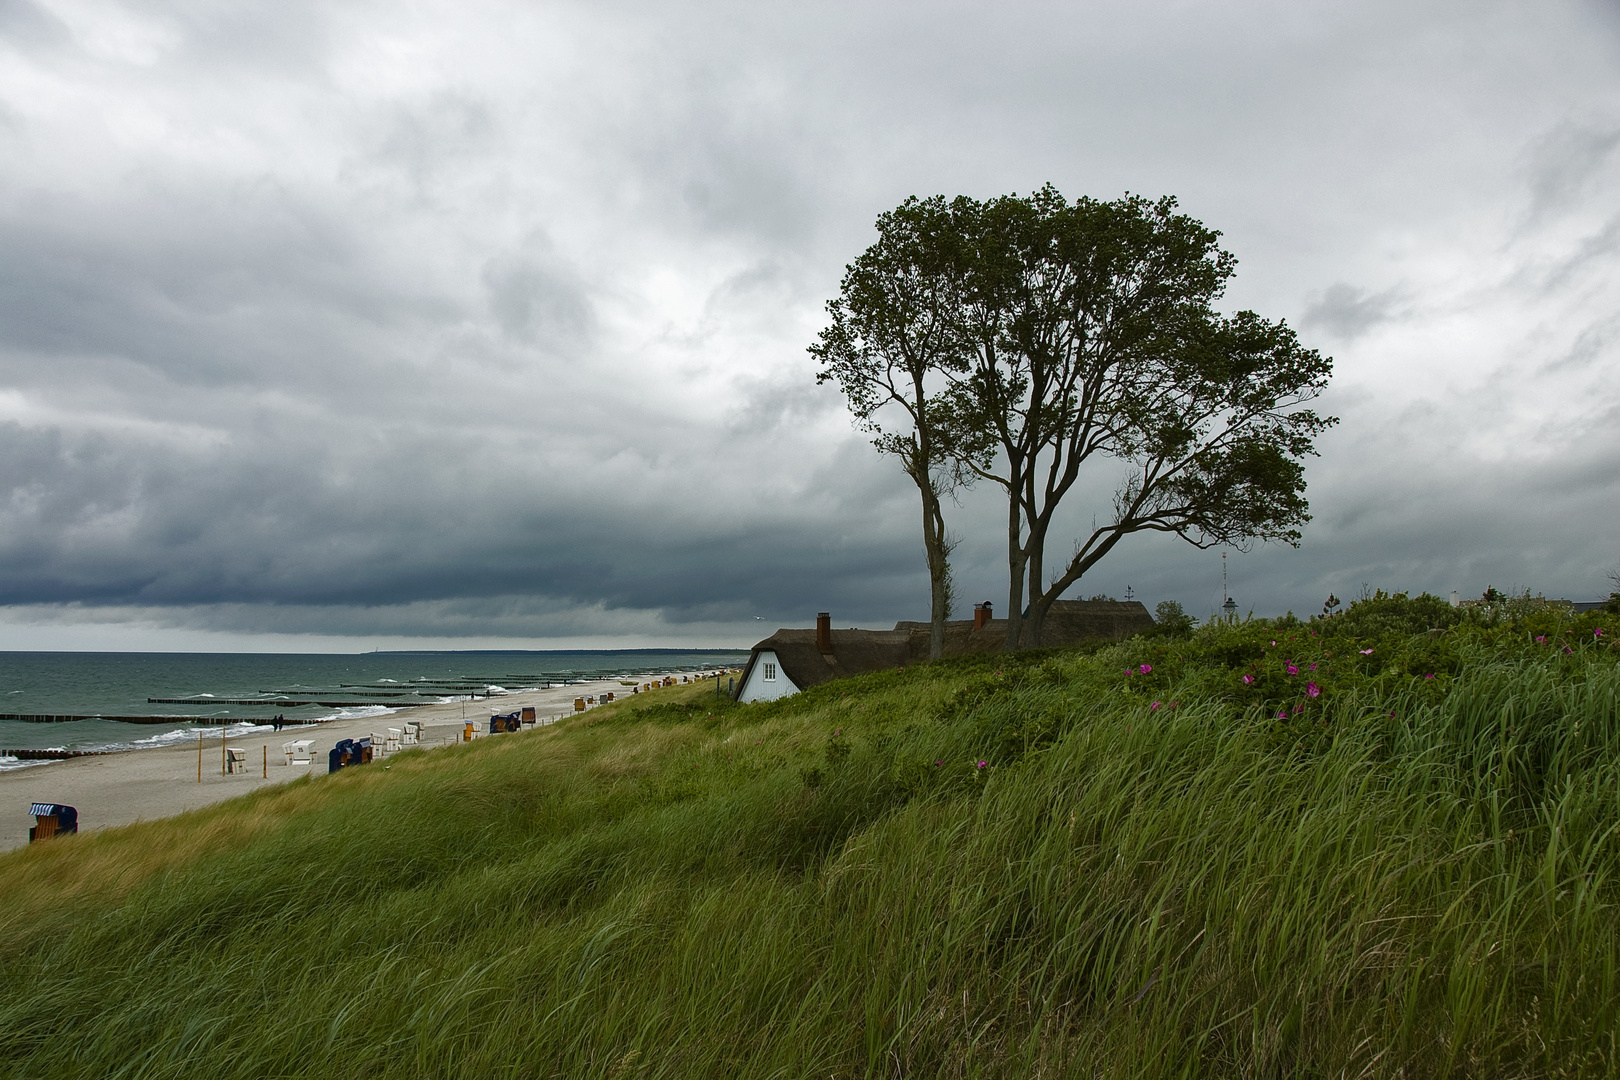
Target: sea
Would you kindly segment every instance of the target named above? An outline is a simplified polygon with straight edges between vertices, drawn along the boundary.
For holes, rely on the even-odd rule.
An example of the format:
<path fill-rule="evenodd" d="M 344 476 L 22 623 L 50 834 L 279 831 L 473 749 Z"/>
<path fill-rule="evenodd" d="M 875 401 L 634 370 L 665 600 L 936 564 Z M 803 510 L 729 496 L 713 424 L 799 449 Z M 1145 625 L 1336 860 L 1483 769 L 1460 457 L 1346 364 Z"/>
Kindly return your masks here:
<path fill-rule="evenodd" d="M 357 654 L 269 654 L 0 652 L 0 770 L 49 765 L 5 753 L 11 750 L 133 750 L 190 741 L 199 728 L 236 737 L 269 730 L 269 722 L 279 714 L 288 724 L 386 714 L 410 705 L 459 700 L 604 678 L 741 665 L 746 651 L 657 650 L 385 652 Z M 63 716 L 87 718 L 45 721 L 30 718 Z M 140 723 L 107 719 L 120 716 L 144 718 Z"/>

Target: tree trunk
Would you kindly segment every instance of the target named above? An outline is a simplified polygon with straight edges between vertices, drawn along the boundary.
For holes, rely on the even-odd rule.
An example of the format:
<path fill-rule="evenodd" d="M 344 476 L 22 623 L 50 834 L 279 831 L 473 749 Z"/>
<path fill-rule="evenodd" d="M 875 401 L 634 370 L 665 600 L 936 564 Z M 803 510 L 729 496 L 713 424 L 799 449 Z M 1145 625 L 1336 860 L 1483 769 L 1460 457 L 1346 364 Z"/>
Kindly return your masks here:
<path fill-rule="evenodd" d="M 1009 497 L 1008 542 L 1009 575 L 1008 620 L 1005 649 L 1009 652 L 1017 650 L 1020 644 L 1021 615 L 1023 608 L 1025 553 L 1020 540 L 1022 517 L 1018 500 L 1015 494 Z"/>
<path fill-rule="evenodd" d="M 951 614 L 952 592 L 949 562 L 950 544 L 946 537 L 940 500 L 931 478 L 926 478 L 918 485 L 922 493 L 923 511 L 923 527 L 931 593 L 929 659 L 938 660 L 943 654 L 945 624 Z"/>
<path fill-rule="evenodd" d="M 1026 543 L 1027 561 L 1025 577 L 1027 584 L 1027 600 L 1021 603 L 1023 614 L 1020 631 L 1020 648 L 1034 648 L 1039 647 L 1046 606 L 1038 606 L 1037 601 L 1041 598 L 1042 578 L 1044 559 L 1044 530 L 1040 519 L 1032 515 L 1030 521 L 1030 534 Z"/>
<path fill-rule="evenodd" d="M 1025 648 L 1037 648 L 1041 646 L 1045 620 L 1052 604 L 1056 598 L 1055 594 L 1032 597 L 1030 604 L 1029 616 L 1025 629 Z"/>

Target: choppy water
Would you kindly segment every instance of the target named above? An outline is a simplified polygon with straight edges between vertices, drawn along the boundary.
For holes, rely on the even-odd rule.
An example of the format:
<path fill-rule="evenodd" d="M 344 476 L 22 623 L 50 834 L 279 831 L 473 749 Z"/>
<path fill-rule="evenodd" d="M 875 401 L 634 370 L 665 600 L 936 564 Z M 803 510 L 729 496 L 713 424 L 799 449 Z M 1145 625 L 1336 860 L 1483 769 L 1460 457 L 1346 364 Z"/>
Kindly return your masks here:
<path fill-rule="evenodd" d="M 475 694 L 541 687 L 573 680 L 739 664 L 748 654 L 729 651 L 646 650 L 636 651 L 375 653 L 351 655 L 0 652 L 0 714 L 177 716 L 174 724 L 138 725 L 99 719 L 46 723 L 0 719 L 0 749 L 130 749 L 186 741 L 198 726 L 177 717 L 192 716 L 226 719 L 232 736 L 267 729 L 255 723 L 281 713 L 289 723 L 386 713 L 413 704 L 460 699 Z M 352 707 L 288 706 L 277 702 L 292 697 L 377 703 Z M 36 764 L 0 756 L 0 770 Z M 411 690 L 424 692 L 401 697 L 366 697 Z M 182 703 L 149 703 L 148 698 L 185 699 Z M 223 704 L 218 699 L 250 699 L 250 704 Z"/>

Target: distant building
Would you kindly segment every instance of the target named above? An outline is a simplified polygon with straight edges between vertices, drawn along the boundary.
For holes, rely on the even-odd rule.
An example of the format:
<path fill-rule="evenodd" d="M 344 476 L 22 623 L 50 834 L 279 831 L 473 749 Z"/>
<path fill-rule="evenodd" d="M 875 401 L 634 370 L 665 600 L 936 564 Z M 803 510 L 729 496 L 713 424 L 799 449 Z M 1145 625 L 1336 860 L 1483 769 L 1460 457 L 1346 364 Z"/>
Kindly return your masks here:
<path fill-rule="evenodd" d="M 740 679 L 736 697 L 739 702 L 771 701 L 832 680 L 924 662 L 929 657 L 929 623 L 901 621 L 892 630 L 832 629 L 830 613 L 819 613 L 815 629 L 781 629 L 755 645 Z M 1153 619 L 1140 602 L 1096 601 L 1055 601 L 1043 627 L 1043 645 L 1059 646 L 1097 639 L 1120 640 L 1154 626 Z M 1004 651 L 1007 620 L 992 618 L 990 603 L 975 606 L 975 619 L 946 622 L 945 656 Z"/>

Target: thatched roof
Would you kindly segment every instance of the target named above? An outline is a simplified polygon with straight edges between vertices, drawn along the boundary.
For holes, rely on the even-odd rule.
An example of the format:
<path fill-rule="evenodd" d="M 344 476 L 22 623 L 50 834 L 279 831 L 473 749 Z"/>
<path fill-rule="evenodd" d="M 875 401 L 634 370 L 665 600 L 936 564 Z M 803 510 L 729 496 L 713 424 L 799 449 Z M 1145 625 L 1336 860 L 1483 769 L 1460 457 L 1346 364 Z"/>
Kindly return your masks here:
<path fill-rule="evenodd" d="M 766 650 L 775 651 L 782 672 L 801 690 L 835 679 L 904 666 L 912 660 L 910 653 L 910 635 L 904 632 L 849 629 L 831 631 L 833 653 L 823 654 L 816 644 L 816 633 L 813 629 L 782 629 L 757 644 L 738 683 L 739 687 L 746 684 L 759 654 Z"/>
<path fill-rule="evenodd" d="M 739 690 L 746 685 L 761 651 L 775 651 L 781 671 L 801 690 L 840 678 L 924 662 L 929 654 L 929 623 L 902 621 L 891 630 L 832 629 L 832 653 L 823 653 L 817 646 L 815 629 L 782 629 L 756 644 L 738 683 Z M 1092 601 L 1056 601 L 1051 608 L 1043 632 L 1043 645 L 1060 646 L 1096 639 L 1119 640 L 1152 627 L 1154 621 L 1140 602 Z M 947 621 L 944 655 L 1002 652 L 1005 647 L 1007 620 L 993 618 L 977 631 L 970 620 Z"/>

